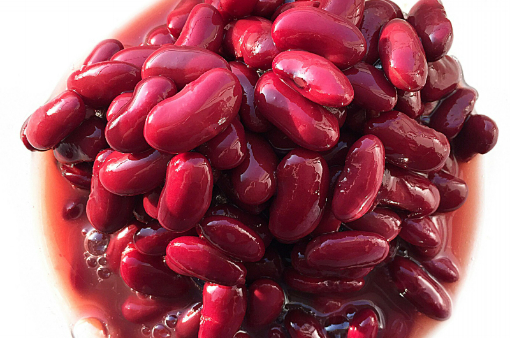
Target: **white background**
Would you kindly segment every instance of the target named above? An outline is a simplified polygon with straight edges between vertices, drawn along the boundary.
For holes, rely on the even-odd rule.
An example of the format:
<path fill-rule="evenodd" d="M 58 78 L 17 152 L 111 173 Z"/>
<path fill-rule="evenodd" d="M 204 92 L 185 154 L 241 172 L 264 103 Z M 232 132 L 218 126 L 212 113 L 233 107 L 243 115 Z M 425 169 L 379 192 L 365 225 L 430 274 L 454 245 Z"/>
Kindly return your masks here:
<path fill-rule="evenodd" d="M 0 5 L 0 102 L 2 121 L 0 125 L 1 162 L 0 205 L 2 218 L 0 228 L 0 290 L 3 294 L 0 308 L 4 310 L 0 316 L 0 337 L 70 338 L 68 324 L 62 318 L 60 310 L 54 306 L 54 294 L 46 280 L 47 275 L 38 252 L 39 240 L 33 236 L 36 222 L 33 216 L 34 206 L 37 202 L 30 196 L 33 183 L 30 178 L 37 175 L 37 168 L 31 166 L 31 154 L 23 148 L 19 139 L 19 129 L 26 117 L 46 101 L 56 84 L 64 74 L 68 74 L 74 62 L 79 62 L 94 45 L 129 19 L 137 11 L 151 4 L 155 0 L 1 0 Z M 509 42 L 509 3 L 499 0 L 442 0 L 454 25 L 455 40 L 451 53 L 461 60 L 468 83 L 477 88 L 481 96 L 476 105 L 477 111 L 490 116 L 498 122 L 500 129 L 499 145 L 484 160 L 485 199 L 477 246 L 467 281 L 455 306 L 453 317 L 435 333 L 433 337 L 508 337 L 509 306 L 510 302 L 509 271 L 510 224 L 507 212 L 510 204 L 509 166 L 510 144 Z M 407 11 L 414 1 L 395 1 Z"/>

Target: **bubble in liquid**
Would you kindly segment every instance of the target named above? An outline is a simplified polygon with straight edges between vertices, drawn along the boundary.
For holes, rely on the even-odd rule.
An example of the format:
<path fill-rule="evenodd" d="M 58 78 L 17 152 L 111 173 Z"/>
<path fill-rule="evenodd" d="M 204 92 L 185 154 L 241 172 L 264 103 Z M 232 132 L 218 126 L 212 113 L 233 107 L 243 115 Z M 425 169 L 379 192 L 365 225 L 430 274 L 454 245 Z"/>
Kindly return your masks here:
<path fill-rule="evenodd" d="M 156 324 L 153 328 L 152 333 L 152 337 L 155 338 L 171 338 L 172 336 L 172 332 L 162 324 Z"/>
<path fill-rule="evenodd" d="M 178 316 L 174 314 L 169 314 L 165 317 L 164 322 L 169 328 L 175 328 L 178 320 Z"/>
<path fill-rule="evenodd" d="M 147 336 L 149 336 L 151 333 L 151 328 L 147 326 L 143 325 L 142 326 L 141 331 L 142 335 Z"/>
<path fill-rule="evenodd" d="M 83 318 L 76 322 L 72 329 L 72 338 L 107 338 L 109 335 L 105 323 L 98 319 L 99 318 L 90 317 L 88 318 Z"/>
<path fill-rule="evenodd" d="M 85 209 L 85 205 L 80 201 L 70 201 L 64 206 L 63 215 L 64 219 L 72 220 L 80 218 L 82 216 Z"/>
<path fill-rule="evenodd" d="M 100 256 L 102 257 L 98 257 L 97 261 L 99 265 L 104 266 L 106 266 L 108 262 L 107 261 L 106 257 L 104 256 Z"/>
<path fill-rule="evenodd" d="M 100 267 L 97 271 L 97 273 L 98 277 L 102 279 L 106 279 L 110 277 L 112 273 L 110 269 L 104 267 Z"/>
<path fill-rule="evenodd" d="M 96 257 L 92 256 L 89 256 L 86 260 L 86 262 L 87 266 L 91 268 L 95 268 L 97 266 L 97 262 Z"/>
<path fill-rule="evenodd" d="M 102 255 L 105 253 L 109 243 L 109 235 L 99 232 L 96 230 L 91 230 L 87 235 L 85 241 L 85 248 L 90 254 L 98 256 Z"/>

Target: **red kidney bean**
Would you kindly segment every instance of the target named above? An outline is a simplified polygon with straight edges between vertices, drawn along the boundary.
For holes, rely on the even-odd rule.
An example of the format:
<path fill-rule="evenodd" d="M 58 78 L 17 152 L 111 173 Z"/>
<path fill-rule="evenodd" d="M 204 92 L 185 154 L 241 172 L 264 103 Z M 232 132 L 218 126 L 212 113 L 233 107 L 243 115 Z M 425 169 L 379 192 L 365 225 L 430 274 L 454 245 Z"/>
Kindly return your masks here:
<path fill-rule="evenodd" d="M 264 136 L 271 146 L 275 153 L 279 158 L 283 157 L 289 153 L 292 150 L 299 147 L 299 146 L 280 130 L 277 128 L 273 128 L 267 132 Z"/>
<path fill-rule="evenodd" d="M 243 93 L 241 107 L 239 111 L 239 115 L 244 126 L 251 131 L 259 133 L 266 132 L 270 130 L 273 127 L 270 122 L 255 109 L 254 98 L 254 94 L 255 86 L 259 78 L 257 72 L 253 69 L 240 62 L 230 62 L 229 64 L 232 72 L 238 79 L 243 89 Z"/>
<path fill-rule="evenodd" d="M 132 212 L 134 205 L 134 198 L 129 196 L 120 196 L 112 193 L 104 187 L 99 178 L 99 172 L 113 151 L 108 149 L 99 153 L 94 163 L 91 184 L 91 189 L 86 208 L 87 217 L 94 228 L 101 232 L 112 233 L 125 226 L 133 216 Z"/>
<path fill-rule="evenodd" d="M 399 89 L 407 91 L 414 91 L 421 90 L 424 86 L 426 82 L 428 71 L 427 61 L 423 47 L 418 36 L 412 26 L 403 19 L 396 18 L 387 23 L 382 30 L 379 40 L 379 54 L 383 68 L 389 80 Z"/>
<path fill-rule="evenodd" d="M 325 159 L 329 166 L 344 165 L 349 150 L 358 138 L 352 131 L 346 129 L 341 132 L 338 143 L 334 147 L 329 150 L 320 153 L 323 158 Z"/>
<path fill-rule="evenodd" d="M 272 323 L 278 317 L 282 310 L 284 304 L 285 298 L 284 292 L 281 286 L 277 283 L 268 279 L 259 279 L 250 285 L 247 296 L 248 306 L 246 316 L 248 325 L 252 327 L 263 327 Z"/>
<path fill-rule="evenodd" d="M 53 148 L 71 132 L 82 123 L 85 118 L 85 106 L 83 101 L 78 94 L 70 90 L 66 90 L 36 110 L 31 116 L 27 123 L 25 133 L 29 144 L 38 150 L 47 150 Z"/>
<path fill-rule="evenodd" d="M 470 115 L 474 108 L 475 103 L 478 97 L 477 91 L 471 88 L 460 88 L 456 90 L 449 96 L 439 103 L 432 116 L 431 115 L 429 126 L 442 133 L 450 139 L 456 137 L 461 130 L 466 118 Z"/>
<path fill-rule="evenodd" d="M 170 32 L 173 36 L 179 37 L 192 9 L 198 4 L 203 3 L 203 0 L 181 0 L 172 11 L 171 11 L 167 17 L 167 25 Z"/>
<path fill-rule="evenodd" d="M 247 143 L 243 126 L 239 119 L 235 118 L 232 122 L 224 131 L 209 141 L 199 146 L 198 151 L 204 155 L 210 161 L 211 166 L 219 170 L 233 169 L 241 164 L 247 155 Z"/>
<path fill-rule="evenodd" d="M 379 328 L 379 324 L 376 313 L 372 309 L 369 308 L 356 312 L 349 327 L 347 334 L 347 338 L 376 338 Z"/>
<path fill-rule="evenodd" d="M 145 255 L 137 251 L 131 243 L 122 254 L 120 266 L 120 274 L 125 283 L 131 288 L 139 292 L 154 296 L 169 297 L 177 297 L 181 296 L 190 290 L 190 285 L 189 278 L 176 274 L 165 265 L 161 256 L 153 256 Z"/>
<path fill-rule="evenodd" d="M 259 80 L 255 89 L 255 103 L 259 112 L 272 123 L 286 134 L 292 141 L 305 148 L 316 151 L 322 151 L 330 149 L 338 142 L 339 136 L 338 120 L 323 107 L 306 99 L 284 82 L 274 73 L 270 71 L 264 74 Z"/>
<path fill-rule="evenodd" d="M 370 209 L 376 198 L 383 179 L 385 154 L 383 145 L 379 139 L 373 135 L 366 135 L 356 141 L 349 151 L 344 168 L 337 181 L 332 202 L 332 210 L 336 218 L 344 222 L 350 222 L 360 218 Z"/>
<path fill-rule="evenodd" d="M 20 138 L 24 145 L 27 150 L 32 151 L 37 151 L 37 149 L 32 146 L 29 142 L 26 133 L 26 129 L 31 116 L 29 116 L 25 121 L 22 126 L 20 132 Z"/>
<path fill-rule="evenodd" d="M 200 321 L 203 305 L 201 302 L 195 304 L 190 307 L 179 317 L 175 327 L 176 338 L 193 338 L 198 336 Z"/>
<path fill-rule="evenodd" d="M 421 96 L 421 91 L 413 92 L 406 92 L 399 89 L 397 92 L 398 96 L 398 100 L 396 105 L 395 110 L 399 111 L 405 114 L 411 118 L 411 119 L 415 119 L 421 115 L 424 111 L 424 107 L 422 103 Z"/>
<path fill-rule="evenodd" d="M 271 33 L 272 24 L 271 21 L 261 18 L 260 21 L 253 22 L 247 29 L 244 35 L 244 38 L 240 48 L 243 61 L 250 67 L 257 69 L 270 69 L 274 58 L 278 55 L 279 51 L 274 42 Z"/>
<path fill-rule="evenodd" d="M 140 69 L 129 63 L 118 61 L 105 61 L 83 67 L 83 68 L 72 73 L 67 80 L 67 85 L 68 89 L 76 91 L 83 99 L 85 103 L 95 108 L 107 107 L 115 97 L 124 92 L 133 90 L 140 79 Z"/>
<path fill-rule="evenodd" d="M 233 337 L 241 325 L 245 316 L 247 304 L 246 295 L 246 290 L 245 286 L 223 286 L 210 283 L 206 283 L 203 292 L 203 307 L 198 338 Z"/>
<path fill-rule="evenodd" d="M 148 57 L 142 68 L 142 78 L 147 78 L 153 76 L 164 76 L 174 81 L 178 88 L 182 88 L 187 84 L 196 80 L 208 71 L 217 68 L 229 69 L 228 63 L 220 56 L 210 51 L 198 47 L 194 47 L 170 45 L 162 47 Z"/>
<path fill-rule="evenodd" d="M 395 18 L 403 18 L 402 13 L 396 5 L 387 0 L 372 0 L 365 2 L 365 7 L 362 18 L 360 29 L 366 41 L 367 47 L 366 46 L 367 52 L 363 60 L 369 64 L 373 64 L 379 59 L 378 44 L 381 30 L 389 21 Z"/>
<path fill-rule="evenodd" d="M 291 338 L 324 338 L 328 337 L 328 336 L 325 330 L 318 320 L 312 315 L 305 312 L 301 310 L 291 310 L 286 314 L 285 319 L 285 327 L 290 334 Z"/>
<path fill-rule="evenodd" d="M 133 243 L 133 239 L 135 234 L 143 225 L 141 222 L 133 221 L 110 237 L 110 241 L 107 248 L 105 256 L 107 260 L 109 268 L 114 272 L 118 272 L 123 252 L 130 243 Z"/>
<path fill-rule="evenodd" d="M 419 0 L 410 10 L 407 20 L 415 29 L 422 42 L 428 61 L 435 61 L 447 54 L 453 42 L 453 28 L 451 22 L 447 17 L 443 4 L 438 0 Z"/>
<path fill-rule="evenodd" d="M 257 17 L 250 17 L 242 19 L 229 23 L 225 28 L 225 33 L 223 47 L 226 53 L 237 58 L 242 58 L 243 56 L 241 48 L 243 44 L 246 33 L 251 26 L 261 22 L 265 22 L 271 24 L 271 22 L 263 18 Z"/>
<path fill-rule="evenodd" d="M 171 310 L 176 307 L 160 299 L 152 298 L 141 298 L 135 295 L 133 295 L 128 297 L 122 305 L 121 311 L 124 318 L 129 321 L 133 323 L 144 323 L 155 319 L 163 315 L 167 312 Z"/>
<path fill-rule="evenodd" d="M 373 66 L 363 62 L 361 62 L 343 72 L 352 85 L 354 92 L 354 103 L 361 107 L 379 112 L 391 111 L 397 103 L 397 91 L 384 75 L 384 73 Z"/>
<path fill-rule="evenodd" d="M 388 241 L 390 241 L 397 237 L 401 229 L 400 226 L 402 221 L 398 214 L 389 209 L 377 207 L 373 210 L 368 212 L 363 216 L 357 220 L 346 224 L 347 227 L 353 230 L 371 232 L 376 233 L 384 237 Z"/>
<path fill-rule="evenodd" d="M 251 14 L 258 0 L 246 0 L 242 2 L 235 0 L 219 0 L 220 7 L 223 12 L 227 13 L 228 16 L 234 18 L 239 18 L 247 16 Z"/>
<path fill-rule="evenodd" d="M 307 246 L 305 254 L 306 260 L 311 267 L 328 270 L 346 268 L 367 267 L 376 265 L 382 262 L 388 254 L 389 250 L 389 245 L 385 238 L 377 234 L 373 233 L 358 231 L 347 231 L 338 233 L 322 235 L 311 241 Z"/>
<path fill-rule="evenodd" d="M 281 278 L 284 268 L 283 262 L 281 257 L 275 249 L 271 246 L 266 249 L 265 254 L 263 258 L 257 262 L 252 262 L 254 263 L 247 262 L 244 264 L 247 270 L 246 281 L 251 282 L 263 278 L 267 278 L 275 280 L 279 280 Z"/>
<path fill-rule="evenodd" d="M 93 116 L 86 120 L 68 136 L 57 145 L 53 152 L 56 159 L 61 163 L 72 164 L 82 162 L 93 162 L 95 158 L 100 151 L 108 146 L 104 133 L 105 124 L 104 120 L 95 116 Z"/>
<path fill-rule="evenodd" d="M 460 278 L 460 274 L 457 265 L 449 258 L 445 256 L 433 258 L 429 260 L 421 260 L 422 266 L 433 276 L 437 279 L 444 282 L 451 283 L 457 282 Z"/>
<path fill-rule="evenodd" d="M 258 234 L 253 230 L 239 221 L 233 218 L 221 216 L 211 216 L 203 219 L 199 225 L 201 232 L 201 236 L 207 240 L 212 245 L 227 255 L 242 261 L 253 262 L 259 261 L 264 255 L 265 249 L 264 243 Z"/>
<path fill-rule="evenodd" d="M 119 95 L 115 98 L 112 101 L 107 110 L 106 115 L 106 120 L 109 121 L 115 117 L 119 112 L 124 107 L 130 102 L 133 95 L 133 93 L 131 92 L 127 92 Z"/>
<path fill-rule="evenodd" d="M 59 163 L 59 169 L 63 177 L 70 183 L 74 186 L 81 189 L 90 190 L 91 188 L 92 173 L 92 169 L 89 162 L 83 162 L 75 164 L 72 165 Z"/>
<path fill-rule="evenodd" d="M 276 18 L 284 12 L 293 8 L 306 7 L 312 7 L 319 8 L 320 6 L 320 1 L 307 1 L 299 0 L 301 1 L 289 2 L 283 3 L 273 14 L 271 18 L 272 21 L 276 20 Z"/>
<path fill-rule="evenodd" d="M 459 209 L 463 205 L 467 198 L 468 194 L 468 187 L 465 181 L 450 174 L 444 171 L 440 171 L 429 175 L 429 178 L 434 185 L 438 188 L 440 195 L 440 202 L 438 210 L 440 212 L 450 212 Z"/>
<path fill-rule="evenodd" d="M 453 152 L 452 152 L 447 160 L 445 164 L 441 170 L 442 170 L 454 176 L 458 176 L 460 172 L 459 169 L 458 163 L 454 156 Z"/>
<path fill-rule="evenodd" d="M 166 263 L 172 269 L 177 268 L 178 272 L 210 282 L 217 283 L 223 285 L 240 285 L 245 283 L 246 269 L 242 264 L 234 262 L 204 240 L 196 237 L 185 236 L 172 240 L 166 249 Z M 208 261 L 208 264 L 203 263 Z"/>
<path fill-rule="evenodd" d="M 135 47 L 130 47 L 122 50 L 113 55 L 111 59 L 113 61 L 120 61 L 124 62 L 129 63 L 141 69 L 147 58 L 154 52 L 159 49 L 159 46 L 133 46 Z"/>
<path fill-rule="evenodd" d="M 396 111 L 393 111 L 383 114 L 379 117 L 369 120 L 365 127 L 365 133 L 377 136 L 382 142 L 385 148 L 386 160 L 400 167 L 412 170 L 428 172 L 437 170 L 444 166 L 450 152 L 450 145 L 445 135 L 420 124 L 406 115 Z"/>
<path fill-rule="evenodd" d="M 163 77 L 158 76 L 146 78 L 139 82 L 136 87 L 130 101 L 113 116 L 106 126 L 105 134 L 108 142 L 112 148 L 118 151 L 126 153 L 136 153 L 144 151 L 150 148 L 144 137 L 144 127 L 147 116 L 152 108 L 158 103 L 176 94 L 177 88 L 173 81 Z"/>
<path fill-rule="evenodd" d="M 146 35 L 145 40 L 145 45 L 156 46 L 161 46 L 167 44 L 173 44 L 176 42 L 176 38 L 171 34 L 167 26 L 168 25 L 161 25 L 154 28 Z"/>
<path fill-rule="evenodd" d="M 218 52 L 222 42 L 224 25 L 222 16 L 218 10 L 209 4 L 197 4 L 191 11 L 181 32 L 178 38 L 175 42 L 175 45 L 180 46 L 200 47 L 216 53 Z"/>
<path fill-rule="evenodd" d="M 471 115 L 465 122 L 461 131 L 458 136 L 454 139 L 455 157 L 459 160 L 466 162 L 472 159 L 477 154 L 484 154 L 493 149 L 497 142 L 499 133 L 498 127 L 494 121 L 485 115 Z"/>
<path fill-rule="evenodd" d="M 450 316 L 451 310 L 451 300 L 447 293 L 442 286 L 430 277 L 416 264 L 410 260 L 402 257 L 396 257 L 393 262 L 389 265 L 390 273 L 399 292 L 421 312 L 430 317 L 437 320 L 445 320 Z"/>
<path fill-rule="evenodd" d="M 269 222 L 269 228 L 272 234 L 278 239 L 285 242 L 296 241 L 308 235 L 317 227 L 323 214 L 328 189 L 329 171 L 327 164 L 317 153 L 298 148 L 290 152 L 279 164 L 276 172 L 277 182 L 277 194 L 271 206 Z"/>
<path fill-rule="evenodd" d="M 99 172 L 99 179 L 104 188 L 117 195 L 133 196 L 149 192 L 163 183 L 168 162 L 172 159 L 172 155 L 161 153 L 153 149 L 144 152 L 135 154 L 127 153 L 122 153 L 115 151 L 110 154 Z"/>
<path fill-rule="evenodd" d="M 430 259 L 434 258 L 440 254 L 444 247 L 446 241 L 447 231 L 447 227 L 446 220 L 443 214 L 438 214 L 430 217 L 435 227 L 438 231 L 438 239 L 439 245 L 432 247 L 430 247 L 411 245 L 410 246 L 413 252 L 416 253 L 419 259 Z"/>
<path fill-rule="evenodd" d="M 434 62 L 430 62 L 428 65 L 428 73 L 427 82 L 421 92 L 422 99 L 427 102 L 437 101 L 445 97 L 455 90 L 459 84 L 462 78 L 462 71 L 458 60 L 453 57 L 447 55 Z"/>
<path fill-rule="evenodd" d="M 158 213 L 158 205 L 162 189 L 158 187 L 152 191 L 144 194 L 143 199 L 143 206 L 145 210 L 146 213 L 151 217 L 155 219 L 157 219 Z"/>
<path fill-rule="evenodd" d="M 376 202 L 384 206 L 391 206 L 409 212 L 409 217 L 420 217 L 433 214 L 438 208 L 440 201 L 440 195 L 438 189 L 425 177 L 390 165 L 386 165 L 383 181 Z"/>
<path fill-rule="evenodd" d="M 269 200 L 274 194 L 276 190 L 276 169 L 278 164 L 278 160 L 270 145 L 262 137 L 255 134 L 246 133 L 247 149 L 247 156 L 241 164 L 232 170 L 230 176 L 233 188 L 237 196 L 243 203 L 255 205 L 261 204 Z"/>
<path fill-rule="evenodd" d="M 228 174 L 224 172 L 219 178 L 216 183 L 218 187 L 228 200 L 244 211 L 250 214 L 254 215 L 258 215 L 262 212 L 267 209 L 269 205 L 269 201 L 258 205 L 250 204 L 243 203 L 239 198 L 236 191 L 234 191 L 231 181 Z"/>
<path fill-rule="evenodd" d="M 284 0 L 257 0 L 255 6 L 252 11 L 252 15 L 261 17 L 270 18 L 279 6 L 281 6 L 284 2 Z"/>
<path fill-rule="evenodd" d="M 278 54 L 273 61 L 272 68 L 273 72 L 287 82 L 294 89 L 302 95 L 312 101 L 322 105 L 334 107 L 342 107 L 351 103 L 354 97 L 354 92 L 350 82 L 342 72 L 332 63 L 328 60 L 318 55 L 303 51 L 288 51 Z"/>
<path fill-rule="evenodd" d="M 407 218 L 403 220 L 402 224 L 402 228 L 400 232 L 399 236 L 407 242 L 415 246 L 426 247 L 436 247 L 441 245 L 441 235 L 440 231 L 430 217 L 424 217 L 422 218 Z"/>
<path fill-rule="evenodd" d="M 332 210 L 331 204 L 331 200 L 329 197 L 325 206 L 323 215 L 318 225 L 311 234 L 311 236 L 316 237 L 323 234 L 330 233 L 338 232 L 342 224 L 342 221 L 337 219 L 334 214 Z"/>
<path fill-rule="evenodd" d="M 272 31 L 272 37 L 277 48 L 282 51 L 290 49 L 300 49 L 320 55 L 332 62 L 341 69 L 347 68 L 362 60 L 366 52 L 366 43 L 363 36 L 357 27 L 345 19 L 317 8 L 311 7 L 302 7 L 288 10 L 283 13 L 274 21 Z M 304 21 L 308 24 L 303 25 Z"/>
<path fill-rule="evenodd" d="M 161 102 L 152 109 L 147 118 L 145 125 L 144 134 L 147 141 L 152 147 L 165 152 L 176 153 L 190 151 L 201 144 L 210 140 L 222 132 L 234 119 L 240 107 L 241 102 L 242 90 L 238 80 L 230 71 L 223 69 L 213 69 L 205 73 L 199 78 L 172 97 Z"/>
<path fill-rule="evenodd" d="M 118 52 L 124 49 L 123 43 L 115 39 L 106 39 L 97 44 L 89 55 L 88 55 L 83 64 L 83 66 L 86 66 L 105 61 L 109 61 L 112 56 Z"/>
<path fill-rule="evenodd" d="M 173 158 L 168 165 L 165 185 L 160 197 L 158 215 L 158 219 L 162 226 L 169 230 L 177 232 L 184 232 L 194 227 L 204 215 L 211 203 L 213 182 L 212 173 L 209 163 L 205 157 L 197 153 L 181 153 Z"/>
<path fill-rule="evenodd" d="M 134 235 L 133 239 L 134 245 L 139 252 L 146 255 L 159 256 L 164 256 L 165 254 L 167 245 L 174 239 L 179 237 L 188 235 L 191 236 L 194 231 L 194 229 L 186 233 L 178 233 L 170 231 L 164 228 L 156 221 L 152 221 L 144 227 L 138 230 Z"/>
<path fill-rule="evenodd" d="M 358 27 L 360 25 L 362 20 L 365 6 L 365 0 L 320 0 L 320 8 L 326 11 L 346 19 Z"/>

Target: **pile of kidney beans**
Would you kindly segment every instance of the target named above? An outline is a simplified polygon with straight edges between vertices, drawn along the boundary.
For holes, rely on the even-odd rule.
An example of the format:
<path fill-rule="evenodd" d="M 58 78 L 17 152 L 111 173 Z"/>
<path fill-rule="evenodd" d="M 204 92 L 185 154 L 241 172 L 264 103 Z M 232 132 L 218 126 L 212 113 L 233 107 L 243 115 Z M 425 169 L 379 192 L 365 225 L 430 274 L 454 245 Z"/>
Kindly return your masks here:
<path fill-rule="evenodd" d="M 464 83 L 459 62 L 447 54 L 454 38 L 451 24 L 439 0 L 419 0 L 407 16 L 390 0 L 333 0 L 284 2 L 280 0 L 182 0 L 168 16 L 167 24 L 152 29 L 141 46 L 126 47 L 114 39 L 101 41 L 67 81 L 67 89 L 34 112 L 22 127 L 21 139 L 30 151 L 52 150 L 63 175 L 78 189 L 91 189 L 85 212 L 91 224 L 99 233 L 112 234 L 106 257 L 111 268 L 133 290 L 156 298 L 175 298 L 202 287 L 203 301 L 188 311 L 172 330 L 176 337 L 249 337 L 240 327 L 272 337 L 327 337 L 324 327 L 306 308 L 283 311 L 288 291 L 317 295 L 343 295 L 360 291 L 373 268 L 384 269 L 394 282 L 394 288 L 423 314 L 442 321 L 451 315 L 451 299 L 440 282 L 456 282 L 459 271 L 450 258 L 437 256 L 444 244 L 445 226 L 440 217 L 461 207 L 469 191 L 464 181 L 457 177 L 457 161 L 467 161 L 494 148 L 499 133 L 493 119 L 473 112 L 478 93 Z M 345 331 L 347 337 L 376 337 L 382 319 L 371 307 L 356 312 Z"/>

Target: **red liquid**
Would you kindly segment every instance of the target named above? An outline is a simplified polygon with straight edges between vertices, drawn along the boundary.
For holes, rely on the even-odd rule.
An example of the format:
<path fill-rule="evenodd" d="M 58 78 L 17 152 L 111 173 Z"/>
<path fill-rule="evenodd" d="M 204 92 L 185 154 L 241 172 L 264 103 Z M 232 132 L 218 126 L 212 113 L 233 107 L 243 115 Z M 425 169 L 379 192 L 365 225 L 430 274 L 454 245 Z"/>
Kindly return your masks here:
<path fill-rule="evenodd" d="M 151 337 L 141 331 L 149 332 L 154 325 L 163 323 L 164 315 L 157 320 L 140 325 L 131 323 L 122 317 L 121 307 L 126 298 L 134 293 L 116 273 L 106 278 L 101 278 L 97 275 L 106 277 L 107 271 L 98 263 L 92 268 L 87 263 L 84 246 L 85 234 L 92 229 L 84 213 L 77 220 L 65 220 L 62 212 L 70 201 L 79 201 L 84 207 L 89 192 L 74 188 L 61 176 L 52 153 L 48 152 L 43 154 L 38 153 L 34 156 L 41 164 L 43 179 L 40 198 L 43 202 L 42 212 L 44 223 L 45 244 L 48 249 L 50 266 L 56 272 L 60 293 L 67 301 L 70 312 L 69 320 L 73 323 L 81 318 L 95 317 L 107 323 L 108 331 L 112 338 L 128 338 Z M 400 296 L 384 274 L 383 268 L 370 274 L 367 286 L 353 297 L 341 296 L 341 311 L 349 316 L 349 308 L 370 304 L 384 315 L 386 325 L 377 337 L 419 337 L 429 332 L 438 322 L 418 313 L 413 306 Z M 479 158 L 460 166 L 460 176 L 469 186 L 469 196 L 464 206 L 458 211 L 450 213 L 446 216 L 448 223 L 448 239 L 445 252 L 439 255 L 447 255 L 458 263 L 463 277 L 469 260 L 474 239 L 478 208 L 477 198 L 480 188 L 478 178 L 480 174 Z M 125 46 L 139 45 L 147 33 L 154 27 L 165 23 L 166 17 L 173 7 L 172 2 L 163 1 L 142 14 L 129 25 L 113 37 L 123 42 Z M 290 291 L 288 307 L 292 308 L 294 304 L 303 304 L 308 309 L 312 304 L 311 298 Z M 442 285 L 454 296 L 460 282 Z M 266 337 L 266 331 L 251 332 L 253 338 Z M 190 302 L 201 300 L 199 294 L 190 297 Z M 317 313 L 319 319 L 325 319 L 325 314 Z M 390 332 L 389 327 L 401 330 Z M 400 336 L 397 331 L 405 335 Z"/>

